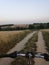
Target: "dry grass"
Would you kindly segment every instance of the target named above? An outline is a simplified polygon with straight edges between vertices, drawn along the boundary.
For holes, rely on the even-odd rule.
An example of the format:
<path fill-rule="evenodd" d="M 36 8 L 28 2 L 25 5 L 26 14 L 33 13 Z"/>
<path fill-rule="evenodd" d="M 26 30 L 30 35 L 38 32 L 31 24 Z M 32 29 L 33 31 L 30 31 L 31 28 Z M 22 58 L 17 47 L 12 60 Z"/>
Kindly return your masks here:
<path fill-rule="evenodd" d="M 35 51 L 36 51 L 36 43 L 34 42 L 37 42 L 38 38 L 38 33 L 35 33 L 31 39 L 29 40 L 25 46 L 25 48 L 19 52 L 26 53 L 28 50 L 28 52 Z M 11 63 L 11 65 L 27 65 L 27 63 L 26 58 L 22 57 L 17 57 L 14 62 Z M 34 65 L 34 61 L 31 57 L 32 65 Z"/>
<path fill-rule="evenodd" d="M 9 38 L 15 37 L 13 36 L 20 34 L 18 33 L 23 33 L 23 31 L 18 31 L 20 32 L 16 31 L 8 31 L 10 32 L 5 31 L 1 31 L 0 34 L 0 43 L 2 41 L 6 43 L 11 39 Z"/>
<path fill-rule="evenodd" d="M 49 52 L 49 31 L 42 31 L 45 42 L 45 45 L 48 47 L 46 48 Z"/>
<path fill-rule="evenodd" d="M 0 34 L 0 54 L 5 53 L 10 49 L 17 43 L 23 39 L 29 32 L 30 34 L 30 31 L 1 31 Z"/>
<path fill-rule="evenodd" d="M 43 29 L 40 31 L 47 31 L 48 33 L 49 29 Z"/>

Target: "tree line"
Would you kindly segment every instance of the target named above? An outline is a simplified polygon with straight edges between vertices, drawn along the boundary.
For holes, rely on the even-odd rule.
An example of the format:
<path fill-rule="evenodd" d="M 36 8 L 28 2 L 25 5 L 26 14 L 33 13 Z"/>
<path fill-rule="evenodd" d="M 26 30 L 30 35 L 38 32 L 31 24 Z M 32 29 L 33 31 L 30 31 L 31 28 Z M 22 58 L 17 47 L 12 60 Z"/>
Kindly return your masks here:
<path fill-rule="evenodd" d="M 11 27 L 9 26 L 5 28 L 0 27 L 0 31 L 9 31 L 20 30 L 26 30 L 28 28 L 18 27 Z"/>
<path fill-rule="evenodd" d="M 9 25 L 0 26 L 0 31 L 7 31 L 20 30 L 24 30 L 31 29 L 29 30 L 35 29 L 33 30 L 38 29 L 49 29 L 49 23 L 36 23 L 32 24 L 29 24 L 28 27 L 23 28 L 25 27 L 10 27 L 13 26 L 9 24 Z M 6 26 L 7 26 L 7 27 L 6 28 Z M 3 27 L 3 28 L 2 29 L 2 27 Z M 5 28 L 4 29 L 4 27 L 5 27 Z"/>
<path fill-rule="evenodd" d="M 29 27 L 29 29 L 49 29 L 49 23 L 33 23 L 35 24 L 30 24 Z"/>

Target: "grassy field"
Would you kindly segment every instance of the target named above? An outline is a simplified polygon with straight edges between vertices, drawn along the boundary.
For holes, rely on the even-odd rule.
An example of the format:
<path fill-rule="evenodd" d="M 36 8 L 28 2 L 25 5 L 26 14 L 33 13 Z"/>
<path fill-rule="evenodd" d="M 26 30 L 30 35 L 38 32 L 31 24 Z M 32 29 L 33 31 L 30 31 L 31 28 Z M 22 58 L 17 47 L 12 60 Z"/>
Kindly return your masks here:
<path fill-rule="evenodd" d="M 25 36 L 31 32 L 32 31 L 0 31 L 0 54 L 6 53 L 6 52 L 10 50 L 8 49 L 10 49 L 17 43 L 22 40 Z"/>
<path fill-rule="evenodd" d="M 49 52 L 49 30 L 45 30 L 47 31 L 42 31 L 45 42 L 46 47 L 47 46 L 46 48 Z"/>
<path fill-rule="evenodd" d="M 30 51 L 36 51 L 36 43 L 38 39 L 38 34 L 36 32 L 30 40 L 29 40 L 25 46 L 25 48 L 19 52 L 26 53 L 27 51 L 30 52 L 28 51 L 32 52 Z M 27 63 L 26 58 L 22 57 L 17 57 L 14 62 L 11 63 L 11 65 L 27 65 Z M 32 65 L 34 64 L 33 58 L 32 60 Z"/>
<path fill-rule="evenodd" d="M 41 29 L 41 31 L 45 31 L 49 32 L 49 29 Z"/>

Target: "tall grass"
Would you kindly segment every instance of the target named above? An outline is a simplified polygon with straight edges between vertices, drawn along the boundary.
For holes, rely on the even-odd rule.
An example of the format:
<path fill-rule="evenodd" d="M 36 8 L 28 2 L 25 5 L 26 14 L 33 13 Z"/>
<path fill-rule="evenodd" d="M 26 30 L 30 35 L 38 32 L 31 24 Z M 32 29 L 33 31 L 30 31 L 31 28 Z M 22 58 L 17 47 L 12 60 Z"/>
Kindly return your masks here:
<path fill-rule="evenodd" d="M 17 31 L 19 32 L 15 31 L 14 32 L 8 31 L 9 32 L 3 31 L 5 32 L 0 32 L 0 54 L 7 53 L 5 52 L 10 51 L 8 50 L 15 46 L 15 44 L 16 44 L 20 41 L 26 36 L 28 36 L 26 35 L 30 33 L 30 31 L 19 31 L 21 32 Z"/>
<path fill-rule="evenodd" d="M 45 41 L 45 45 L 48 47 L 46 48 L 49 52 L 49 31 L 43 31 L 43 33 L 42 31 L 44 39 Z"/>
<path fill-rule="evenodd" d="M 25 48 L 19 52 L 25 53 L 28 52 L 36 51 L 36 43 L 38 39 L 38 34 L 36 34 L 38 33 L 34 34 L 30 40 L 25 44 Z M 26 58 L 22 57 L 18 57 L 14 60 L 15 61 L 10 64 L 12 65 L 27 65 L 27 63 Z M 34 61 L 31 57 L 32 65 L 34 65 Z"/>

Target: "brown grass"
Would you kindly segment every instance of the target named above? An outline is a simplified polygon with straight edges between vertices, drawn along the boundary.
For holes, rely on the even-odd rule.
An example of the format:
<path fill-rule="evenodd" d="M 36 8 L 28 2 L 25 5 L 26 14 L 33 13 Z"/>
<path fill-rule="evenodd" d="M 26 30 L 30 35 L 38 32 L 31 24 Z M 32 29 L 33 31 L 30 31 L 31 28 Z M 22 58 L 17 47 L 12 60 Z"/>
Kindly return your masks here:
<path fill-rule="evenodd" d="M 43 29 L 40 31 L 47 31 L 48 33 L 49 29 Z"/>
<path fill-rule="evenodd" d="M 30 34 L 30 31 L 1 31 L 0 34 L 0 54 L 5 53 L 10 49 L 17 43 L 23 39 L 29 32 Z"/>
<path fill-rule="evenodd" d="M 15 37 L 13 36 L 20 34 L 18 33 L 23 33 L 23 31 L 12 31 L 6 32 L 8 31 L 4 31 L 0 32 L 0 43 L 2 41 L 6 43 L 11 39 L 9 38 Z"/>
<path fill-rule="evenodd" d="M 42 31 L 45 42 L 45 44 L 47 48 L 46 48 L 49 52 L 49 31 Z"/>

